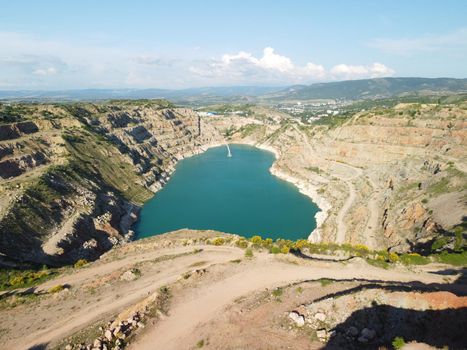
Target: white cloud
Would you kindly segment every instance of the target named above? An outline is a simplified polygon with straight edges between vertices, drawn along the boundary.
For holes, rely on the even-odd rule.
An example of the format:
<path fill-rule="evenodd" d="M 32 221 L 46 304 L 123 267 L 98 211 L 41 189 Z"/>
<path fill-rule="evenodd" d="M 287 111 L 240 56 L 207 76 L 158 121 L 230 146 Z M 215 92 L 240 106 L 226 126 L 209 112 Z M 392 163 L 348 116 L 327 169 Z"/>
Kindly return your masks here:
<path fill-rule="evenodd" d="M 390 39 L 392 38 L 378 38 L 373 40 L 368 43 L 369 47 L 375 48 L 383 52 L 398 55 L 408 56 L 419 53 L 426 53 L 452 49 L 457 50 L 455 51 L 462 50 L 467 51 L 467 28 L 461 28 L 449 33 L 440 35 L 428 34 L 418 37 Z"/>
<path fill-rule="evenodd" d="M 40 68 L 33 71 L 33 74 L 41 76 L 44 76 L 53 75 L 57 73 L 57 70 L 53 67 L 50 67 L 46 68 Z"/>
<path fill-rule="evenodd" d="M 374 63 L 371 65 L 366 66 L 360 65 L 354 65 L 340 64 L 333 67 L 330 71 L 331 75 L 336 79 L 347 79 L 345 80 L 368 78 L 374 78 L 392 76 L 395 72 L 390 68 L 380 63 Z"/>
<path fill-rule="evenodd" d="M 263 57 L 257 58 L 253 54 L 243 51 L 233 54 L 223 54 L 220 60 L 214 58 L 208 61 L 199 61 L 193 64 L 190 68 L 190 72 L 203 78 L 208 79 L 214 79 L 218 78 L 229 79 L 231 83 L 247 83 L 253 81 L 261 81 L 264 83 L 277 83 L 281 84 L 302 83 L 309 83 L 315 81 L 372 78 L 390 76 L 394 75 L 394 70 L 380 63 L 374 63 L 370 65 L 354 65 L 340 64 L 332 67 L 328 72 L 323 65 L 310 62 L 303 66 L 294 65 L 290 58 L 275 53 L 273 48 L 268 47 L 263 50 Z"/>
<path fill-rule="evenodd" d="M 305 70 L 305 74 L 308 75 L 315 77 L 318 79 L 322 79 L 326 77 L 326 73 L 325 68 L 321 65 L 316 64 L 312 63 L 307 63 L 304 69 Z"/>
<path fill-rule="evenodd" d="M 310 62 L 300 65 L 294 63 L 291 58 L 277 52 L 271 47 L 264 48 L 258 57 L 249 52 L 225 53 L 219 57 L 204 58 L 198 54 L 196 59 L 184 57 L 183 51 L 174 56 L 161 52 L 121 46 L 107 46 L 101 43 L 76 42 L 46 39 L 30 35 L 6 32 L 0 32 L 0 88 L 19 89 L 116 88 L 181 88 L 197 86 L 271 84 L 277 85 L 302 84 L 339 79 L 352 79 L 356 77 L 373 77 L 391 75 L 395 72 L 379 62 L 368 66 L 339 65 L 329 70 L 319 63 Z M 188 47 L 185 52 L 192 50 Z"/>
<path fill-rule="evenodd" d="M 292 63 L 290 58 L 283 56 L 274 53 L 274 48 L 268 47 L 263 50 L 263 56 L 258 62 L 258 66 L 268 69 L 276 70 L 280 72 L 285 72 L 290 71 L 294 69 L 294 65 Z"/>

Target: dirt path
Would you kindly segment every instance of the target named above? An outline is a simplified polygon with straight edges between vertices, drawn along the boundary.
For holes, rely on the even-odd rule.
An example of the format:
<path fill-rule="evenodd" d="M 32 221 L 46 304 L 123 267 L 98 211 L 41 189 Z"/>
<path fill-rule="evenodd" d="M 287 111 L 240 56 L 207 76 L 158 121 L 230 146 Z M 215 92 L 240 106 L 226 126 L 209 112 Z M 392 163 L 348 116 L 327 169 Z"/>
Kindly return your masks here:
<path fill-rule="evenodd" d="M 72 274 L 64 276 L 41 285 L 37 290 L 46 290 L 52 286 L 59 284 L 70 284 L 74 290 L 81 291 L 75 298 L 60 300 L 60 309 L 54 310 L 44 305 L 47 310 L 43 310 L 43 327 L 35 332 L 31 331 L 18 339 L 7 339 L 6 348 L 25 349 L 40 344 L 55 342 L 103 318 L 108 317 L 143 299 L 163 286 L 173 283 L 184 273 L 193 269 L 191 265 L 202 260 L 208 265 L 219 264 L 241 257 L 244 253 L 240 249 L 225 247 L 206 246 L 203 252 L 196 254 L 183 255 L 157 264 L 157 271 L 151 274 L 144 275 L 137 280 L 121 286 L 117 289 L 113 288 L 98 295 L 93 296 L 81 290 L 83 285 L 97 281 L 121 269 L 129 268 L 138 262 L 143 262 L 159 257 L 192 252 L 194 247 L 181 247 L 166 249 L 161 249 L 151 253 L 133 256 L 119 260 L 95 265 Z M 77 301 L 80 306 L 71 313 L 69 308 L 73 308 Z M 33 315 L 23 315 L 27 318 Z"/>
<path fill-rule="evenodd" d="M 324 278 L 340 279 L 359 278 L 390 281 L 405 281 L 420 280 L 428 283 L 442 280 L 440 276 L 428 275 L 421 276 L 414 273 L 401 273 L 394 271 L 385 271 L 366 266 L 347 266 L 337 263 L 316 263 L 312 266 L 299 266 L 282 261 L 269 254 L 262 254 L 249 264 L 247 269 L 241 272 L 210 285 L 203 285 L 198 289 L 193 291 L 193 295 L 189 298 L 185 298 L 172 307 L 168 317 L 162 320 L 129 347 L 129 349 L 136 350 L 162 349 L 167 350 L 174 349 L 188 349 L 195 346 L 196 332 L 197 326 L 207 322 L 214 318 L 237 299 L 250 293 L 268 288 L 272 288 L 296 282 Z"/>

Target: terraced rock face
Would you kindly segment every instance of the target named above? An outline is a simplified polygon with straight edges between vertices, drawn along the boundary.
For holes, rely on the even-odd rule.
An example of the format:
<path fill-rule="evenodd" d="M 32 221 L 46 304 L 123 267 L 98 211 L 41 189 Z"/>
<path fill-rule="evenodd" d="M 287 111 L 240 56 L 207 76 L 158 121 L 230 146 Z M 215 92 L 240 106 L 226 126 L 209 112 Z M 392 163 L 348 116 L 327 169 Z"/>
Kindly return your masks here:
<path fill-rule="evenodd" d="M 277 173 L 292 179 L 309 192 L 314 194 L 314 199 L 327 211 L 325 220 L 315 235 L 326 241 L 342 243 L 347 242 L 364 244 L 374 248 L 389 248 L 395 251 L 429 251 L 436 240 L 441 236 L 446 247 L 453 250 L 457 244 L 454 231 L 465 233 L 465 216 L 467 212 L 467 109 L 464 105 L 437 105 L 401 104 L 393 108 L 360 112 L 341 125 L 327 126 L 307 126 L 285 121 L 280 125 L 251 124 L 245 125 L 243 120 L 236 122 L 233 117 L 229 126 L 224 119 L 217 121 L 220 128 L 229 130 L 233 140 L 269 146 L 277 150 L 280 157 L 273 170 Z"/>
<path fill-rule="evenodd" d="M 79 259 L 94 259 L 114 245 L 129 239 L 132 234 L 130 227 L 135 220 L 139 206 L 167 181 L 178 159 L 200 152 L 205 145 L 221 141 L 219 133 L 208 125 L 201 125 L 195 113 L 187 109 L 165 108 L 165 102 L 132 104 L 123 102 L 118 104 L 38 105 L 26 105 L 0 106 L 0 114 L 13 123 L 0 124 L 0 246 L 0 252 L 5 258 L 36 263 L 57 264 L 71 263 Z"/>

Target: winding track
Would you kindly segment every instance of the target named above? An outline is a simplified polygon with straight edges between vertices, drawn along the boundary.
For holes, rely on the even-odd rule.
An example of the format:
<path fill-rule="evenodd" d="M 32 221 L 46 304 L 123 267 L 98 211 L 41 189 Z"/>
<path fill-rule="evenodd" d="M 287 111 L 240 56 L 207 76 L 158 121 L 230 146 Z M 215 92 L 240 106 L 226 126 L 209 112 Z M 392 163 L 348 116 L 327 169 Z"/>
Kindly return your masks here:
<path fill-rule="evenodd" d="M 103 286 L 98 297 L 87 295 L 79 309 L 70 308 L 73 301 L 66 299 L 60 302 L 60 309 L 53 314 L 49 309 L 43 310 L 40 305 L 33 306 L 39 308 L 22 310 L 29 315 L 37 313 L 43 321 L 44 327 L 38 330 L 31 330 L 19 337 L 7 339 L 4 345 L 8 348 L 24 349 L 46 343 L 55 344 L 61 339 L 102 319 L 131 306 L 158 290 L 162 286 L 176 282 L 184 272 L 193 270 L 193 264 L 202 260 L 208 270 L 215 265 L 218 277 L 213 279 L 208 278 L 188 292 L 188 297 L 178 298 L 171 307 L 168 317 L 159 321 L 129 348 L 132 349 L 179 349 L 193 346 L 191 342 L 197 325 L 209 321 L 236 299 L 252 292 L 300 281 L 324 278 L 332 278 L 338 280 L 356 278 L 403 282 L 416 281 L 427 283 L 442 283 L 442 276 L 426 273 L 421 274 L 407 271 L 383 270 L 364 264 L 312 261 L 305 261 L 289 256 L 278 256 L 265 253 L 255 253 L 254 259 L 248 259 L 239 264 L 232 264 L 230 260 L 242 258 L 245 252 L 237 247 L 224 246 L 219 247 L 207 245 L 202 247 L 203 251 L 197 254 L 179 255 L 193 251 L 193 246 L 157 249 L 148 253 L 135 252 L 119 260 L 97 262 L 84 269 L 43 284 L 39 289 L 43 290 L 60 283 L 71 283 L 72 289 L 79 292 L 86 283 L 101 279 L 116 271 L 131 268 L 136 263 L 147 261 L 158 257 L 179 254 L 176 258 L 151 265 L 154 269 L 146 272 L 137 280 L 125 283 L 119 282 L 117 289 Z M 287 259 L 294 259 L 295 264 L 291 264 Z M 0 317 L 5 317 L 0 311 Z"/>

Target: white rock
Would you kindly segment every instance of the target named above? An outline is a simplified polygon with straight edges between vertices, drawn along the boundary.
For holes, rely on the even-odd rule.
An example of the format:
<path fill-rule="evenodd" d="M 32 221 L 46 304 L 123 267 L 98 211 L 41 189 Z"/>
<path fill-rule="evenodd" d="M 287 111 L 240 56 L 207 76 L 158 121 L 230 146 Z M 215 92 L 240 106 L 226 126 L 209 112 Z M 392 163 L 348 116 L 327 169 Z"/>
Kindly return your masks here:
<path fill-rule="evenodd" d="M 106 330 L 104 334 L 105 338 L 110 341 L 113 339 L 113 335 L 111 331 L 110 330 Z"/>
<path fill-rule="evenodd" d="M 93 345 L 93 347 L 98 348 L 100 348 L 102 344 L 101 340 L 99 339 L 95 339 Z"/>
<path fill-rule="evenodd" d="M 133 281 L 137 279 L 139 277 L 131 270 L 129 270 L 125 272 L 120 276 L 120 280 L 129 281 Z"/>
<path fill-rule="evenodd" d="M 322 341 L 326 340 L 327 336 L 327 334 L 326 330 L 322 329 L 323 330 L 317 330 L 316 333 L 317 336 L 320 341 Z"/>
<path fill-rule="evenodd" d="M 304 316 L 299 314 L 298 312 L 294 311 L 293 311 L 288 314 L 289 318 L 294 321 L 297 326 L 300 327 L 304 326 L 305 322 Z"/>

